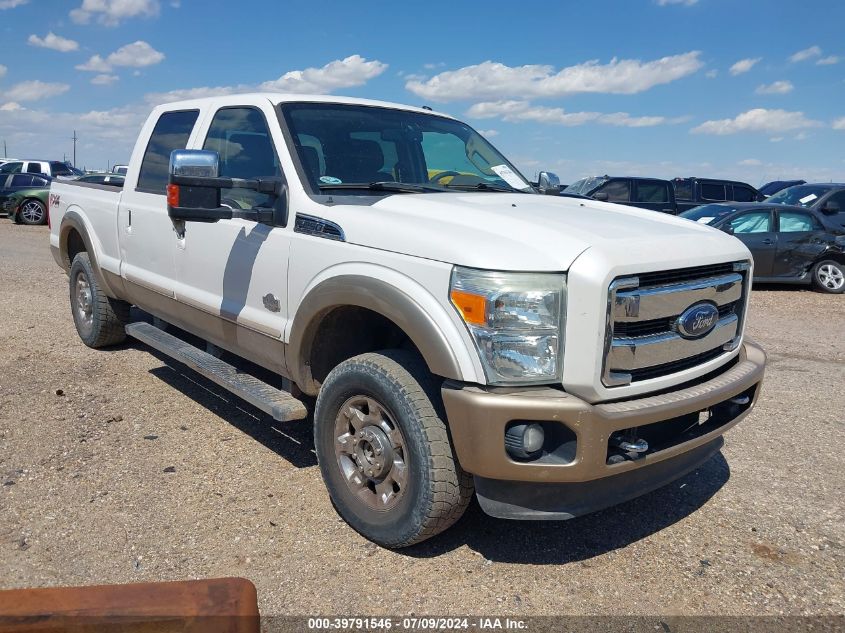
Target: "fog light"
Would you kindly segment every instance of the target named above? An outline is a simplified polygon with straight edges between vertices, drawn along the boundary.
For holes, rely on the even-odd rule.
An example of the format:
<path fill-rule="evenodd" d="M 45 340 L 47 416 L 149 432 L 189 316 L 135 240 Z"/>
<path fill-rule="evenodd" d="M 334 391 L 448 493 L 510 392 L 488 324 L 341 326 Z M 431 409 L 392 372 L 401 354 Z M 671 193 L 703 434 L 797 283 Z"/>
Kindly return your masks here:
<path fill-rule="evenodd" d="M 529 424 L 517 424 L 507 429 L 505 433 L 505 445 L 507 453 L 516 459 L 525 460 L 538 456 L 544 444 L 544 432 L 542 426 L 536 423 Z"/>

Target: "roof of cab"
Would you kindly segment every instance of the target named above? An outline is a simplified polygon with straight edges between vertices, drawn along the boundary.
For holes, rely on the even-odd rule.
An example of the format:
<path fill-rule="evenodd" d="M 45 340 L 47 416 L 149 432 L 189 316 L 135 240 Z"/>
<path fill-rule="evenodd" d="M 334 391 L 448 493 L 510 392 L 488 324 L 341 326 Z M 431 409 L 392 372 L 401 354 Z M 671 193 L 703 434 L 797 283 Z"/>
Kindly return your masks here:
<path fill-rule="evenodd" d="M 426 114 L 431 114 L 451 118 L 455 118 L 448 114 L 421 107 L 404 104 L 343 96 L 298 94 L 265 92 L 223 95 L 198 98 L 160 104 L 157 109 L 169 110 L 193 108 L 205 105 L 236 105 L 239 101 L 250 100 L 266 99 L 275 105 L 282 103 L 332 103 L 386 108 L 403 110 Z"/>

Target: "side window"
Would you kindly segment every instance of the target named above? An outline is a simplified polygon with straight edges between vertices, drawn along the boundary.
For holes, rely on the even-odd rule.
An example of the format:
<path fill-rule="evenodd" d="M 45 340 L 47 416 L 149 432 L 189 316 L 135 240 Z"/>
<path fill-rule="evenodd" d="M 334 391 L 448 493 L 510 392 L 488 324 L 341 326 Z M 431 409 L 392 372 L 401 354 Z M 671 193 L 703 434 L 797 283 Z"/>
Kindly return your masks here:
<path fill-rule="evenodd" d="M 690 180 L 686 179 L 679 179 L 674 181 L 675 195 L 677 200 L 692 200 L 692 188 Z"/>
<path fill-rule="evenodd" d="M 616 180 L 610 180 L 592 194 L 602 192 L 600 193 L 607 193 L 609 202 L 628 202 L 630 199 L 630 186 L 628 180 L 620 179 Z"/>
<path fill-rule="evenodd" d="M 218 152 L 220 159 L 220 176 L 247 179 L 257 178 L 280 177 L 281 172 L 271 136 L 264 115 L 257 109 L 249 107 L 221 108 L 215 115 L 206 138 L 204 149 Z M 221 198 L 228 204 L 245 208 L 272 205 L 272 195 L 239 188 L 221 190 Z"/>
<path fill-rule="evenodd" d="M 733 185 L 733 196 L 732 200 L 738 202 L 752 202 L 756 200 L 756 197 L 754 193 L 750 188 L 736 185 Z"/>
<path fill-rule="evenodd" d="M 12 177 L 12 180 L 10 186 L 15 187 L 27 187 L 32 186 L 34 177 L 30 175 L 19 174 Z"/>
<path fill-rule="evenodd" d="M 22 172 L 23 162 L 10 162 L 0 167 L 0 173 L 14 174 Z"/>
<path fill-rule="evenodd" d="M 779 231 L 784 233 L 803 232 L 808 232 L 821 229 L 820 223 L 810 214 L 798 212 L 779 212 Z"/>
<path fill-rule="evenodd" d="M 32 185 L 38 187 L 45 187 L 49 186 L 49 182 L 47 179 L 38 177 L 33 177 L 33 180 Z"/>
<path fill-rule="evenodd" d="M 723 184 L 705 183 L 701 183 L 700 187 L 701 189 L 701 199 L 711 201 L 726 201 L 726 196 L 725 187 Z"/>
<path fill-rule="evenodd" d="M 28 173 L 41 174 L 45 173 L 43 168 L 40 162 L 29 162 L 27 165 L 26 172 Z"/>
<path fill-rule="evenodd" d="M 839 213 L 845 213 L 845 191 L 841 191 L 834 194 L 829 197 L 825 202 L 836 202 L 839 206 Z"/>
<path fill-rule="evenodd" d="M 669 203 L 669 197 L 668 184 L 657 181 L 637 181 L 637 189 L 636 202 L 649 203 Z"/>
<path fill-rule="evenodd" d="M 173 150 L 185 148 L 199 113 L 197 110 L 190 111 L 168 112 L 161 115 L 154 128 L 143 158 L 138 179 L 137 188 L 150 193 L 165 195 L 168 178 L 170 154 Z"/>
<path fill-rule="evenodd" d="M 768 211 L 752 212 L 741 215 L 731 220 L 730 225 L 735 234 L 742 234 L 771 232 L 771 213 Z"/>

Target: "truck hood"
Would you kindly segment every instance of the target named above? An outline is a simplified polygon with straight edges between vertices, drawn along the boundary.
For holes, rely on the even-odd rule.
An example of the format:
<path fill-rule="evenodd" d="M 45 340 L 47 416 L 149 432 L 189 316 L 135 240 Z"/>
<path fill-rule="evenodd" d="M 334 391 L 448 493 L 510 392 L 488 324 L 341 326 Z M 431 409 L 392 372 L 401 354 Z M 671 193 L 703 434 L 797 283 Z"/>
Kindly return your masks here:
<path fill-rule="evenodd" d="M 566 271 L 580 254 L 591 248 L 599 249 L 612 260 L 651 265 L 654 269 L 697 264 L 701 260 L 724 261 L 726 257 L 739 258 L 750 256 L 739 240 L 713 228 L 663 213 L 589 200 L 539 195 L 473 192 L 467 193 L 400 194 L 386 196 L 370 205 L 338 205 L 320 208 L 319 215 L 340 225 L 349 243 L 476 268 L 525 271 Z"/>

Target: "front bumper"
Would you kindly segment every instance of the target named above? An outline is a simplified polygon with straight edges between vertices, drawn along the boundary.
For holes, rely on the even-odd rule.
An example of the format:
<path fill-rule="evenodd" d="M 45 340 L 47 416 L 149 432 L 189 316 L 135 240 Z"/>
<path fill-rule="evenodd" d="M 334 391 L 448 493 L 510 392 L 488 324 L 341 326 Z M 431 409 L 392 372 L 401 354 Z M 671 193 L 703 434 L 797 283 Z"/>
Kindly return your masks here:
<path fill-rule="evenodd" d="M 748 414 L 759 395 L 766 359 L 763 349 L 746 340 L 734 364 L 719 369 L 715 374 L 673 391 L 629 400 L 592 405 L 565 392 L 551 388 L 489 389 L 449 382 L 443 384 L 442 395 L 457 457 L 463 469 L 475 475 L 480 502 L 487 513 L 515 518 L 569 518 L 639 495 L 680 477 L 717 451 L 721 445 L 720 436 Z M 559 436 L 570 440 L 533 461 L 515 461 L 505 451 L 504 436 L 507 426 L 514 421 L 540 422 L 547 431 L 562 427 Z M 608 464 L 611 436 L 621 430 L 634 428 L 644 436 L 660 437 L 640 459 Z M 534 495 L 525 494 L 530 487 L 513 483 L 576 484 L 565 489 L 546 485 L 537 488 Z M 618 482 L 636 482 L 636 486 L 622 485 L 604 486 L 598 495 L 595 481 L 608 478 Z M 747 405 L 730 404 L 733 398 L 748 396 Z M 672 428 L 685 429 L 692 419 L 692 428 L 672 436 Z M 698 422 L 700 412 L 711 412 L 711 418 Z M 612 490 L 619 490 L 618 499 L 612 499 Z M 597 504 L 583 503 L 588 496 Z"/>

